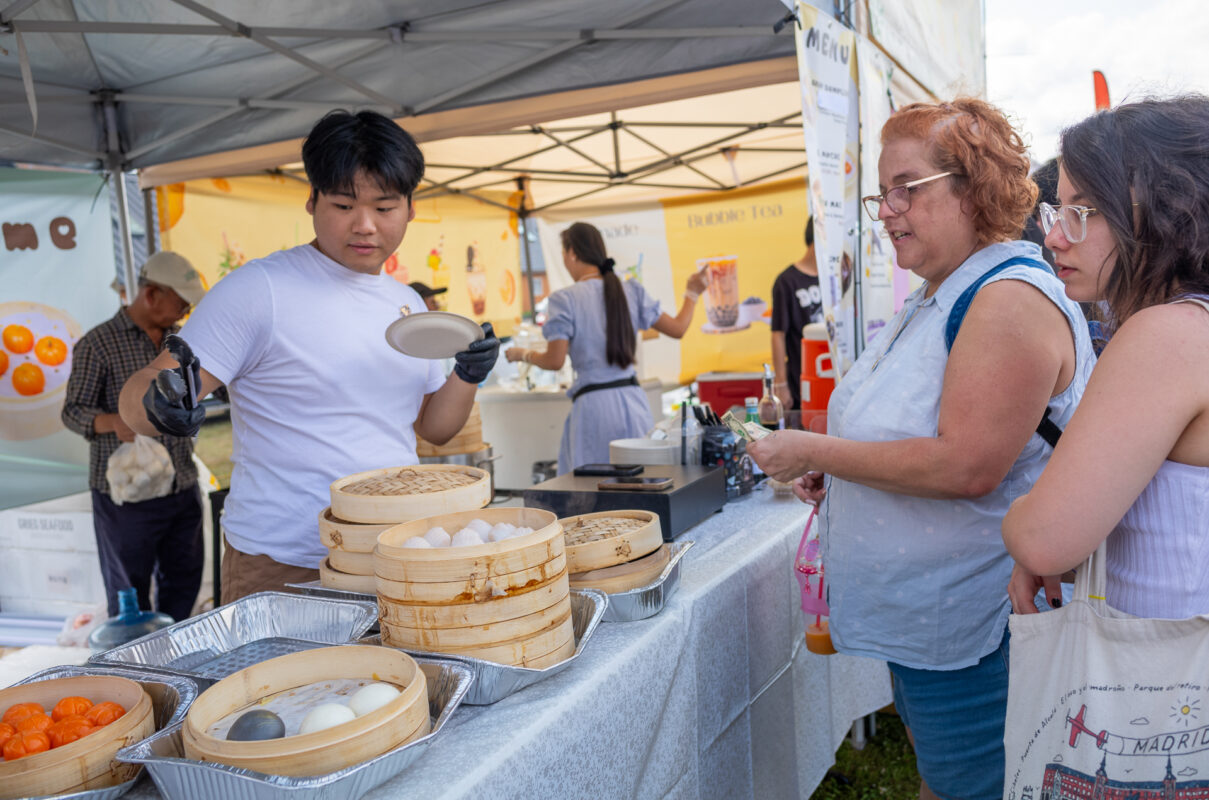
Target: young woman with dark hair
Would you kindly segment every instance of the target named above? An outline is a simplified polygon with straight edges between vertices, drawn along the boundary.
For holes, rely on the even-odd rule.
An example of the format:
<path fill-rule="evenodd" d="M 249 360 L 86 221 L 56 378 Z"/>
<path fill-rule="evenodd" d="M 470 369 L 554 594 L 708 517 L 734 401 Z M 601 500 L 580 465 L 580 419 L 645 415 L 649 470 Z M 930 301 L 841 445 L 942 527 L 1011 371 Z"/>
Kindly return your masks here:
<path fill-rule="evenodd" d="M 1040 586 L 1056 597 L 1058 575 L 1079 565 L 1104 542 L 1107 550 L 1107 602 L 1120 611 L 1151 618 L 1184 618 L 1209 612 L 1209 351 L 1209 97 L 1189 95 L 1168 100 L 1144 100 L 1099 113 L 1068 129 L 1062 134 L 1058 207 L 1042 206 L 1047 246 L 1055 252 L 1058 274 L 1071 298 L 1083 302 L 1107 301 L 1113 334 L 1091 377 L 1083 401 L 1067 427 L 1045 471 L 1028 494 L 1015 503 L 1003 522 L 1004 541 L 1018 564 L 1008 588 L 1016 613 L 1033 613 L 1032 598 Z"/>
<path fill-rule="evenodd" d="M 565 424 L 559 455 L 559 474 L 571 471 L 576 465 L 609 462 L 609 441 L 642 436 L 654 425 L 651 412 L 634 367 L 638 330 L 649 328 L 679 340 L 688 329 L 699 295 L 706 287 L 706 279 L 697 272 L 689 277 L 681 306 L 675 318 L 660 311 L 660 303 L 649 295 L 637 280 L 622 281 L 615 273 L 613 259 L 608 257 L 601 233 L 589 223 L 577 222 L 561 234 L 564 264 L 576 284 L 550 294 L 548 318 L 542 329 L 548 346 L 544 352 L 514 347 L 505 352 L 509 362 L 523 361 L 548 370 L 559 370 L 569 355 L 577 373 L 568 393 L 574 404 Z"/>

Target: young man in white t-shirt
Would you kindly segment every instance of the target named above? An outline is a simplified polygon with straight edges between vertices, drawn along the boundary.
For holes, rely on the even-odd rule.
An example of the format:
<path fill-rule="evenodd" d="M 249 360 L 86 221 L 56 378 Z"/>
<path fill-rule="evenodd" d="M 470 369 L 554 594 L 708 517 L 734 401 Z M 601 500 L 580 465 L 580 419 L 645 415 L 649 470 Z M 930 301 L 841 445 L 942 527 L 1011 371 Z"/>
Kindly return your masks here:
<path fill-rule="evenodd" d="M 416 463 L 415 431 L 433 444 L 446 442 L 462 428 L 473 405 L 476 389 L 495 363 L 499 344 L 488 322 L 483 325 L 485 338 L 457 355 L 454 373 L 445 378 L 438 361 L 417 359 L 394 351 L 383 336 L 403 305 L 422 312 L 426 304 L 414 290 L 381 273 L 383 264 L 399 245 L 415 212 L 410 198 L 424 171 L 423 157 L 411 136 L 384 115 L 335 111 L 320 119 L 303 144 L 303 162 L 313 190 L 306 206 L 317 236 L 312 242 L 247 263 L 215 285 L 189 319 L 178 341 L 125 384 L 119 401 L 123 419 L 137 432 L 195 435 L 205 413 L 179 397 L 187 372 L 200 384 L 199 398 L 225 384 L 230 392 L 233 433 L 231 492 L 224 506 L 225 550 L 222 567 L 222 599 L 226 601 L 287 583 L 314 580 L 325 551 L 318 538 L 317 517 L 328 503 L 330 482 L 353 472 Z"/>

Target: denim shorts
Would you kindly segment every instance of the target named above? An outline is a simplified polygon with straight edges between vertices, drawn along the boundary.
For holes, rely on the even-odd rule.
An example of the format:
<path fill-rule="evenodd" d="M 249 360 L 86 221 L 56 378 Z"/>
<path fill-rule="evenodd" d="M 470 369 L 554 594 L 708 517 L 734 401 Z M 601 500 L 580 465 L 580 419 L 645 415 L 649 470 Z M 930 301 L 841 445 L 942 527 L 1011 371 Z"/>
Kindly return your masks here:
<path fill-rule="evenodd" d="M 999 648 L 981 659 L 977 664 L 963 669 L 948 671 L 916 669 L 889 663 L 894 680 L 894 701 L 898 712 L 913 736 L 919 774 L 932 791 L 945 800 L 1002 800 L 1004 779 L 1004 735 L 1008 685 L 1008 634 L 1007 630 Z"/>

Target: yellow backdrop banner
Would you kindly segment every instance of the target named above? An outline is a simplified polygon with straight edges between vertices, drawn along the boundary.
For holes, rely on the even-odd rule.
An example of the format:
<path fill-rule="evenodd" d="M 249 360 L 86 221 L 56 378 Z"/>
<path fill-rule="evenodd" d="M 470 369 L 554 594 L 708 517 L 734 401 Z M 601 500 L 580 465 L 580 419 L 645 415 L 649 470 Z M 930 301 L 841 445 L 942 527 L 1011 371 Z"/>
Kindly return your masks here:
<path fill-rule="evenodd" d="M 681 293 L 690 274 L 701 267 L 709 270 L 711 283 L 690 326 L 681 343 L 681 382 L 690 382 L 701 372 L 757 372 L 771 357 L 771 300 L 773 283 L 780 272 L 804 254 L 804 230 L 808 215 L 805 179 L 795 179 L 712 195 L 670 199 L 663 202 L 666 232 L 674 285 Z"/>
<path fill-rule="evenodd" d="M 388 259 L 383 270 L 401 282 L 421 281 L 432 287 L 448 289 L 438 299 L 447 310 L 482 321 L 491 320 L 502 336 L 510 333 L 521 314 L 521 282 L 517 236 L 508 211 L 470 198 L 455 196 L 416 201 L 416 214 L 397 252 Z M 305 209 L 309 185 L 283 176 L 267 175 L 230 178 L 204 179 L 157 188 L 162 248 L 182 253 L 199 271 L 208 286 L 244 263 L 278 250 L 310 242 L 314 237 L 312 222 Z M 508 195 L 502 192 L 498 202 L 506 202 Z"/>

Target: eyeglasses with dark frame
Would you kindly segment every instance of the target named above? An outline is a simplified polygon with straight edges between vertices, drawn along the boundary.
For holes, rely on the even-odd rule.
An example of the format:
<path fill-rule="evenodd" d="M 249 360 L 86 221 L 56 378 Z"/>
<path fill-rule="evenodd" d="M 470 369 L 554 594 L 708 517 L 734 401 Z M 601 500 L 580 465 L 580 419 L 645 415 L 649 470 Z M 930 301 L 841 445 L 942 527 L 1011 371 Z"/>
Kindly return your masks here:
<path fill-rule="evenodd" d="M 887 204 L 892 212 L 900 214 L 909 210 L 911 205 L 911 196 L 916 187 L 955 174 L 951 172 L 943 172 L 938 174 L 915 180 L 890 188 L 881 195 L 868 196 L 861 199 L 862 204 L 870 218 L 874 221 L 878 221 L 878 216 L 882 202 Z"/>
<path fill-rule="evenodd" d="M 1055 207 L 1045 202 L 1041 202 L 1038 207 L 1041 227 L 1044 234 L 1048 235 L 1056 224 L 1060 225 L 1062 232 L 1068 243 L 1075 244 L 1082 242 L 1086 238 L 1087 230 L 1086 219 L 1090 216 L 1099 213 L 1097 209 L 1076 205 L 1060 205 Z"/>

